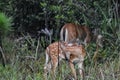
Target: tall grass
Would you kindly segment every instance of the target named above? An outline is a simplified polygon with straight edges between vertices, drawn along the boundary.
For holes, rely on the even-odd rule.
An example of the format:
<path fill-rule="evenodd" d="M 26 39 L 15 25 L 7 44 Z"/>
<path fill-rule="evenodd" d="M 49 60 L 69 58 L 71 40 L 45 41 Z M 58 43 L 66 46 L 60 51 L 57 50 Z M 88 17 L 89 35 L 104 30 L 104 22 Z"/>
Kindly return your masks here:
<path fill-rule="evenodd" d="M 35 57 L 36 53 L 35 52 L 37 45 L 32 47 L 34 48 L 31 50 L 24 50 L 27 49 L 26 43 L 23 44 L 23 47 L 19 47 L 17 42 L 17 48 L 15 48 L 16 44 L 12 39 L 7 38 L 3 41 L 5 41 L 4 45 L 3 45 L 6 57 L 8 62 L 7 63 L 6 67 L 2 67 L 4 66 L 0 65 L 0 79 L 3 80 L 44 80 L 43 74 L 43 70 L 45 59 L 45 57 L 44 52 L 42 52 L 38 50 L 38 54 L 37 59 L 33 58 L 30 58 L 33 57 Z M 86 58 L 85 63 L 85 80 L 120 80 L 120 57 L 117 57 L 113 59 L 110 59 L 111 55 L 110 54 L 108 60 L 105 60 L 101 62 L 97 62 L 95 66 L 92 62 L 92 60 Z M 68 80 L 72 79 L 71 71 L 69 67 L 67 62 L 66 61 L 62 61 L 60 64 L 59 69 L 57 69 L 56 74 L 56 80 Z M 50 73 L 48 76 L 48 80 L 52 80 L 52 77 Z M 117 52 L 116 51 L 112 52 L 117 54 Z M 104 53 L 107 53 L 107 51 L 104 51 Z M 21 51 L 21 54 L 18 52 Z M 32 56 L 30 57 L 26 57 L 27 56 Z M 35 39 L 30 38 L 33 40 Z M 80 80 L 80 75 L 79 78 Z M 90 52 L 92 52 L 91 50 Z M 24 53 L 24 57 L 23 55 Z M 28 39 L 29 41 L 29 38 Z M 29 54 L 30 53 L 32 54 Z M 88 60 L 90 61 L 87 61 Z"/>
<path fill-rule="evenodd" d="M 13 65 L 7 65 L 6 68 L 2 67 L 2 65 L 0 65 L 0 72 L 1 72 L 0 76 L 1 80 L 42 80 L 44 79 L 43 74 L 43 63 L 41 63 L 39 62 L 43 60 L 37 61 L 32 61 L 30 60 L 26 62 L 22 62 L 18 61 Z M 96 66 L 97 67 L 93 67 L 93 65 L 87 66 L 86 64 L 85 69 L 85 80 L 120 80 L 120 60 L 117 59 L 117 60 L 105 62 Z M 67 68 L 65 67 L 69 65 L 64 64 L 63 63 L 60 67 L 60 72 L 57 70 L 56 72 L 57 76 L 56 80 L 68 80 L 73 77 L 71 76 L 69 67 Z M 50 74 L 49 73 L 48 78 L 50 80 L 52 80 L 52 78 Z"/>

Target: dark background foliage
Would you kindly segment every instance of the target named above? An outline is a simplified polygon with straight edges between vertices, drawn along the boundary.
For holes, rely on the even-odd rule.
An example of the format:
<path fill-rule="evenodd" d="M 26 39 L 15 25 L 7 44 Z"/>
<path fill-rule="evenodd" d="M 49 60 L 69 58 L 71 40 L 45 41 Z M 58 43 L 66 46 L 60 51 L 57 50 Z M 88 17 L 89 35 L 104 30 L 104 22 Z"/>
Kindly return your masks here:
<path fill-rule="evenodd" d="M 15 37 L 13 38 L 19 37 L 23 34 L 27 35 L 28 34 L 33 37 L 38 37 L 38 31 L 40 31 L 43 29 L 47 28 L 50 29 L 48 30 L 53 29 L 52 41 L 58 40 L 59 38 L 59 32 L 61 28 L 65 23 L 69 23 L 70 22 L 80 24 L 84 24 L 88 26 L 92 29 L 93 28 L 98 28 L 100 29 L 100 33 L 104 36 L 105 40 L 105 48 L 108 52 L 109 53 L 104 55 L 107 55 L 113 51 L 115 50 L 119 51 L 120 50 L 120 46 L 118 45 L 120 42 L 120 27 L 119 23 L 120 21 L 119 17 L 120 11 L 120 1 L 118 0 L 0 0 L 0 11 L 5 13 L 8 17 L 12 17 L 12 25 L 13 29 L 12 33 L 15 35 L 11 34 L 9 34 L 14 36 Z M 49 44 L 47 38 L 48 40 L 48 38 L 43 36 L 46 36 L 41 34 L 39 35 L 42 41 L 43 38 L 43 41 L 39 42 L 43 45 L 47 44 L 44 48 Z"/>
<path fill-rule="evenodd" d="M 88 0 L 90 1 L 84 0 L 79 0 L 81 1 L 73 0 L 75 1 L 69 0 L 58 0 L 60 1 L 54 0 L 18 0 L 20 1 L 12 0 L 1 0 L 0 9 L 1 11 L 6 13 L 8 16 L 12 16 L 13 18 L 14 25 L 13 26 L 17 32 L 26 32 L 35 33 L 36 31 L 41 29 L 45 27 L 52 28 L 59 28 L 64 25 L 64 24 L 68 22 L 72 22 L 82 24 L 86 24 L 92 28 L 97 27 L 99 27 L 103 29 L 102 26 L 103 22 L 102 21 L 106 19 L 117 18 L 119 17 L 119 4 L 118 0 L 105 0 L 107 1 L 99 0 L 100 1 L 94 0 Z M 118 26 L 117 24 L 116 26 Z M 109 15 L 106 15 L 107 14 Z M 106 21 L 107 23 L 107 20 Z M 109 27 L 108 28 L 109 30 Z"/>

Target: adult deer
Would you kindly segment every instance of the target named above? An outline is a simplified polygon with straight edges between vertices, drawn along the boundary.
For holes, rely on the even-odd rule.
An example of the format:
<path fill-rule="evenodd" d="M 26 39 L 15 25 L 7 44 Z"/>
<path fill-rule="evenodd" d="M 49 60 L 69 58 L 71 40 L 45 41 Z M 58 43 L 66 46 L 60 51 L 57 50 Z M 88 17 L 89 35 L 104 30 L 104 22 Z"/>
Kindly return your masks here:
<path fill-rule="evenodd" d="M 61 28 L 60 35 L 60 39 L 66 42 L 73 42 L 77 40 L 75 39 L 79 39 L 79 42 L 84 44 L 85 46 L 91 42 L 96 42 L 96 47 L 97 47 L 94 55 L 93 59 L 96 58 L 97 53 L 96 52 L 98 52 L 98 47 L 102 47 L 102 43 L 103 39 L 102 34 L 101 36 L 98 32 L 100 31 L 97 29 L 96 29 L 92 31 L 89 29 L 89 27 L 82 25 L 80 25 L 72 23 L 68 23 L 66 24 Z"/>
<path fill-rule="evenodd" d="M 44 75 L 46 79 L 47 77 L 47 73 L 51 71 L 52 68 L 52 73 L 55 79 L 55 74 L 56 68 L 58 64 L 58 62 L 62 60 L 62 59 L 67 60 L 69 64 L 73 75 L 75 79 L 76 80 L 77 80 L 77 78 L 76 71 L 74 65 L 75 67 L 74 63 L 78 65 L 79 72 L 81 76 L 82 79 L 84 79 L 84 66 L 83 68 L 84 57 L 86 56 L 86 52 L 83 46 L 81 45 L 79 45 L 75 43 L 69 43 L 69 44 L 65 42 L 55 42 L 51 44 L 46 48 L 45 54 L 46 52 L 46 60 L 44 68 Z"/>
<path fill-rule="evenodd" d="M 81 38 L 79 39 L 84 40 L 85 44 L 89 42 L 91 40 L 90 31 L 88 28 L 89 27 L 83 26 L 85 27 L 81 26 L 78 25 L 73 23 L 68 23 L 66 24 L 62 27 L 62 28 L 60 32 L 60 39 L 65 41 L 66 42 L 70 42 L 77 39 L 77 38 Z"/>
<path fill-rule="evenodd" d="M 89 43 L 94 40 L 97 44 L 98 42 L 98 45 L 102 47 L 102 43 L 101 38 L 102 40 L 102 34 L 101 36 L 98 32 L 98 29 L 96 29 L 92 31 L 89 29 L 89 27 L 82 25 L 80 25 L 72 23 L 69 23 L 65 24 L 61 29 L 60 34 L 60 39 L 66 42 L 71 42 L 77 39 L 79 39 L 81 43 L 82 40 L 83 44 L 87 45 Z"/>

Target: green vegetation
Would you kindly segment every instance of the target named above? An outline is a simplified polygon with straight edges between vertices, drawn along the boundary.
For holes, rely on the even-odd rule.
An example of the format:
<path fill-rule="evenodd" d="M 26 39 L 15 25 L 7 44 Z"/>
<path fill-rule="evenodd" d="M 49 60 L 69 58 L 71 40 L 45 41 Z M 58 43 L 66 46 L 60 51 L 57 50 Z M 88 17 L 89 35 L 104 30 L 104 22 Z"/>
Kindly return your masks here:
<path fill-rule="evenodd" d="M 0 32 L 1 34 L 5 34 L 9 31 L 11 30 L 11 18 L 8 18 L 4 13 L 0 13 Z"/>
<path fill-rule="evenodd" d="M 0 55 L 0 79 L 3 80 L 43 80 L 43 68 L 45 60 L 44 50 L 49 43 L 49 39 L 45 36 L 39 36 L 40 40 L 35 38 L 38 37 L 38 31 L 45 28 L 52 29 L 53 29 L 52 41 L 54 41 L 59 40 L 58 34 L 59 35 L 60 28 L 66 23 L 71 22 L 81 24 L 85 24 L 89 26 L 91 28 L 98 28 L 100 29 L 100 33 L 104 36 L 104 47 L 99 50 L 98 55 L 96 61 L 92 60 L 95 49 L 96 46 L 92 42 L 89 47 L 88 45 L 87 51 L 87 55 L 85 61 L 85 80 L 120 80 L 120 26 L 120 11 L 120 4 L 119 0 L 65 0 L 18 0 L 20 1 L 14 0 L 0 0 L 0 46 L 2 49 L 2 54 L 4 54 L 6 62 L 6 66 L 4 68 L 2 64 L 3 61 L 1 59 L 4 57 Z M 57 80 L 66 80 L 72 77 L 70 71 L 69 66 L 63 61 L 63 65 L 60 65 L 60 70 L 56 72 L 57 76 Z M 52 80 L 52 78 L 50 74 L 49 76 L 49 80 Z M 9 32 L 9 34 L 5 34 Z M 1 49 L 0 52 L 1 54 Z"/>
<path fill-rule="evenodd" d="M 2 49 L 2 41 L 5 36 L 8 32 L 9 31 L 11 30 L 11 19 L 7 17 L 4 13 L 0 13 L 0 54 L 3 66 L 5 66 L 6 62 L 5 56 Z"/>

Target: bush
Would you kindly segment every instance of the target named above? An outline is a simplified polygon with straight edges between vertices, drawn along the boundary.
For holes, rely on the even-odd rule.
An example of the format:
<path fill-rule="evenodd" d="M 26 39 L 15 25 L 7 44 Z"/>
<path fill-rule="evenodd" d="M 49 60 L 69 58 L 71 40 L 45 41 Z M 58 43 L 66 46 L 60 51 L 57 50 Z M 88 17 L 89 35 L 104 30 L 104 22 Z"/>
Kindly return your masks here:
<path fill-rule="evenodd" d="M 0 13 L 0 36 L 5 34 L 9 31 L 11 30 L 11 18 L 8 18 L 4 13 Z"/>

